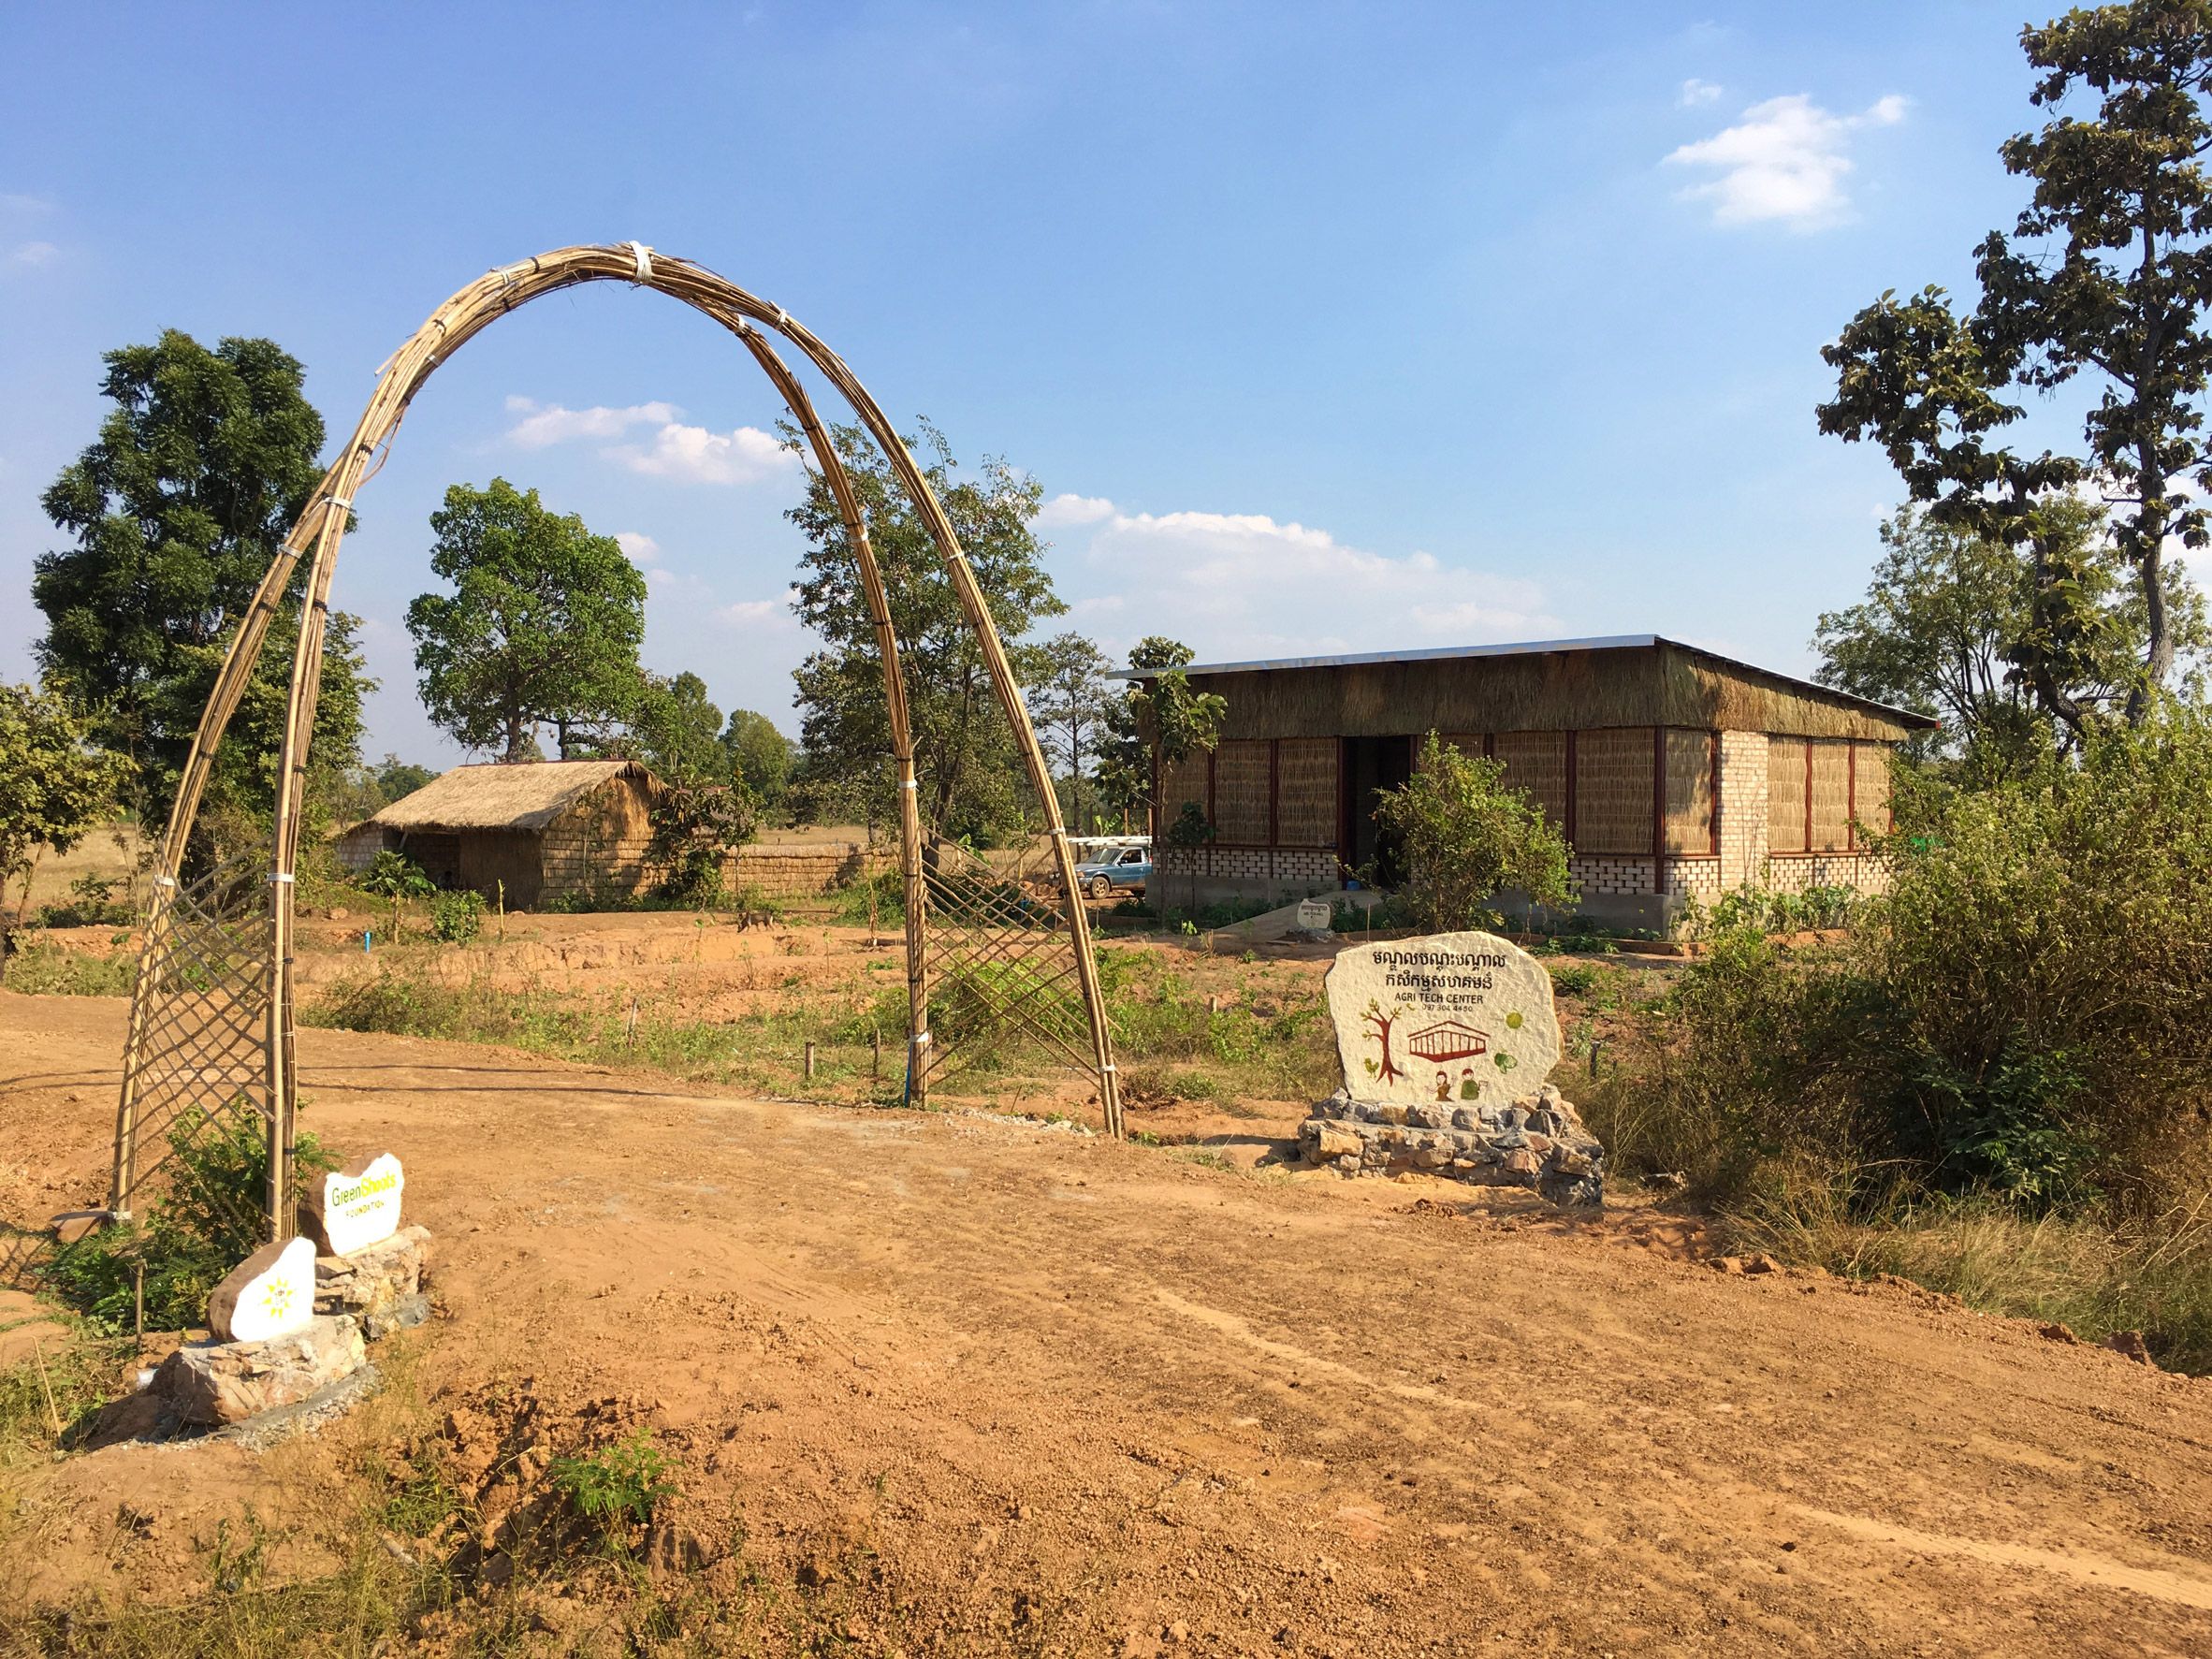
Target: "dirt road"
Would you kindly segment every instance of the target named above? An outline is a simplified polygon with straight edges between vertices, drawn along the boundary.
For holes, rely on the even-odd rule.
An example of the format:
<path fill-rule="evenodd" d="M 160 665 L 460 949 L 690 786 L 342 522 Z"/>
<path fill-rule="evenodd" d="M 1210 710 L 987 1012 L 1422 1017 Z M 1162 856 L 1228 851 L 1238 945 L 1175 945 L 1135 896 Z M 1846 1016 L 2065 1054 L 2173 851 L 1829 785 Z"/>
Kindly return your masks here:
<path fill-rule="evenodd" d="M 457 1045 L 314 1031 L 301 1034 L 309 1127 L 348 1151 L 389 1145 L 408 1160 L 408 1211 L 438 1234 L 444 1320 L 425 1356 L 424 1386 L 467 1414 L 622 1397 L 683 1459 L 685 1506 L 702 1525 L 742 1522 L 747 1559 L 851 1611 L 855 1648 L 997 1652 L 2186 1654 L 2212 1653 L 2212 1390 L 1906 1289 L 1796 1274 L 1725 1277 L 1666 1249 L 1673 1224 L 1634 1209 L 1591 1227 L 1428 1182 L 1352 1183 L 1226 1171 L 1166 1152 L 984 1118 L 762 1104 Z M 96 1190 L 121 1026 L 120 1003 L 0 996 L 0 1204 L 14 1220 Z M 244 1504 L 282 1517 L 297 1464 L 225 1450 L 122 1448 L 58 1466 L 41 1583 L 59 1594 L 95 1546 L 152 1594 L 183 1557 L 163 1545 Z M 122 1492 L 163 1518 L 138 1552 L 99 1540 Z M 303 1561 L 318 1529 L 295 1514 Z"/>

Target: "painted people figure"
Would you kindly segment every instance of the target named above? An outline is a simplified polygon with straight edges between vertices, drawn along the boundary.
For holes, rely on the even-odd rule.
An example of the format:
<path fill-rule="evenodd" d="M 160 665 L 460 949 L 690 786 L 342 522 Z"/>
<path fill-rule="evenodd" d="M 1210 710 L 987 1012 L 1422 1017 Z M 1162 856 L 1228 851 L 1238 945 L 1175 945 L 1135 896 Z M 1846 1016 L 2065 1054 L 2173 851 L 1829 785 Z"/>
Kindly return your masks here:
<path fill-rule="evenodd" d="M 1463 1067 L 1461 1074 L 1460 1088 L 1460 1097 L 1463 1099 L 1473 1099 L 1478 1098 L 1479 1088 L 1474 1070 L 1471 1067 Z"/>
<path fill-rule="evenodd" d="M 1435 1072 L 1435 1099 L 1439 1102 L 1447 1102 L 1451 1099 L 1450 1081 L 1447 1072 L 1440 1069 Z"/>

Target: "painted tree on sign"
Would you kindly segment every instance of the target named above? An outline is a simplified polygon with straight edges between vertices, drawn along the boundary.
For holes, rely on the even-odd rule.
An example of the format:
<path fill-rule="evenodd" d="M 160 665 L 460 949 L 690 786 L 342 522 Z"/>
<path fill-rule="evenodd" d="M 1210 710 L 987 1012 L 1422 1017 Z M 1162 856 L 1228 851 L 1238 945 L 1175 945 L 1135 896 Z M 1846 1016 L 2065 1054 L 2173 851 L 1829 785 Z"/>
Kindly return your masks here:
<path fill-rule="evenodd" d="M 1377 1083 L 1388 1083 L 1406 1074 L 1396 1065 L 1391 1050 L 1391 1036 L 1397 1016 L 1384 1011 L 1377 1001 L 1371 999 L 1361 1017 L 1362 1023 L 1371 1027 L 1379 1046 L 1380 1054 L 1379 1063 L 1373 1060 L 1365 1062 L 1370 1074 Z"/>

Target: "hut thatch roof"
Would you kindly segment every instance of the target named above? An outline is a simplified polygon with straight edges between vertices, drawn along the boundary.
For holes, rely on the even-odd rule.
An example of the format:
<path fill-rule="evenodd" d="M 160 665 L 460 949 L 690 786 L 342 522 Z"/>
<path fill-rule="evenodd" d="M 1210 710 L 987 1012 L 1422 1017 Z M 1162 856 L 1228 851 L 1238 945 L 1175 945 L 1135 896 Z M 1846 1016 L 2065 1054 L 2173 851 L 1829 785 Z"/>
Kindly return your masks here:
<path fill-rule="evenodd" d="M 469 764 L 452 769 L 424 787 L 386 806 L 365 822 L 401 831 L 543 830 L 562 813 L 600 787 L 618 779 L 634 778 L 653 791 L 658 785 L 645 766 L 633 761 L 611 760 Z"/>

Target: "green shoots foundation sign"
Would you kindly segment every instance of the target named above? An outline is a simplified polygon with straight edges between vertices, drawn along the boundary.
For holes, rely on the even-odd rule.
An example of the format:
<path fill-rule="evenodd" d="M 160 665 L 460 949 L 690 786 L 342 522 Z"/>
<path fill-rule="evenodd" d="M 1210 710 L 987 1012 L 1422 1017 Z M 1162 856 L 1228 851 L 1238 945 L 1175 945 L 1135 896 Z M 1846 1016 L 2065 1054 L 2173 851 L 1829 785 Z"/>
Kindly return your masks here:
<path fill-rule="evenodd" d="M 345 1256 L 393 1235 L 400 1227 L 404 1184 L 403 1170 L 398 1157 L 386 1152 L 349 1169 L 326 1174 L 317 1188 L 311 1188 L 307 1207 L 312 1230 L 327 1255 Z"/>
<path fill-rule="evenodd" d="M 1355 1099 L 1382 1103 L 1499 1104 L 1535 1092 L 1560 1059 L 1561 1044 L 1550 975 L 1535 958 L 1509 941 L 1487 933 L 1468 931 L 1367 945 L 1341 952 L 1327 975 L 1326 989 L 1348 1095 Z"/>

